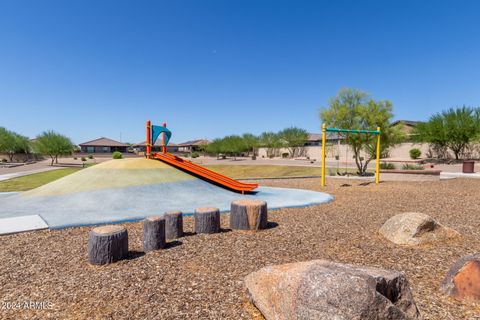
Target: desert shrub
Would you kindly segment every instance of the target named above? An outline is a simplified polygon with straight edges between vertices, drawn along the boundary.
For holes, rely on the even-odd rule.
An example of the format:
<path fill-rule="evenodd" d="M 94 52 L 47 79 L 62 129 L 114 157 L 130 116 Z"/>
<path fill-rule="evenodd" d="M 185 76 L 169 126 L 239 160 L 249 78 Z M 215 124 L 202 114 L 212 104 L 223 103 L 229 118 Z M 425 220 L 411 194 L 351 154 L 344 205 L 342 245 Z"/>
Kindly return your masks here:
<path fill-rule="evenodd" d="M 123 156 L 121 152 L 117 151 L 116 151 L 112 153 L 112 158 L 115 159 L 122 159 Z"/>
<path fill-rule="evenodd" d="M 198 158 L 199 157 L 199 153 L 197 152 L 193 152 L 191 155 L 192 158 Z"/>
<path fill-rule="evenodd" d="M 414 148 L 409 151 L 410 157 L 410 158 L 415 160 L 416 159 L 420 158 L 421 154 L 421 150 L 417 148 Z"/>
<path fill-rule="evenodd" d="M 388 170 L 392 170 L 395 169 L 395 165 L 393 163 L 383 162 L 381 163 L 380 164 L 380 169 Z"/>
<path fill-rule="evenodd" d="M 88 159 L 93 159 L 94 158 L 92 154 L 89 154 L 88 157 Z"/>
<path fill-rule="evenodd" d="M 403 170 L 424 170 L 424 167 L 421 165 L 404 164 L 402 167 Z"/>

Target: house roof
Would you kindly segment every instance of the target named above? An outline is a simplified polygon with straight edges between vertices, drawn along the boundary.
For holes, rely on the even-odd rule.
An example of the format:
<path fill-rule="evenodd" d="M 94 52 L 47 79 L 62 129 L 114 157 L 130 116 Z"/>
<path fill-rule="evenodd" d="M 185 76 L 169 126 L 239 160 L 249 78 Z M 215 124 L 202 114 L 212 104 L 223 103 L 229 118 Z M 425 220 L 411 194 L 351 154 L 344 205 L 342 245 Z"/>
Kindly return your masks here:
<path fill-rule="evenodd" d="M 132 147 L 141 147 L 146 146 L 146 141 L 144 141 L 133 145 Z M 157 139 L 157 140 L 154 145 L 155 146 L 161 147 L 162 146 L 162 142 L 161 139 Z M 169 142 L 167 146 L 173 147 L 178 146 L 177 144 Z"/>
<path fill-rule="evenodd" d="M 205 145 L 210 143 L 210 141 L 205 139 L 200 139 L 198 140 L 193 140 L 178 144 L 178 146 L 184 147 L 185 146 L 192 146 Z"/>
<path fill-rule="evenodd" d="M 110 147 L 128 147 L 129 145 L 124 143 L 113 140 L 105 137 L 102 137 L 97 139 L 89 141 L 79 144 L 81 146 L 96 146 L 101 147 L 105 146 Z"/>
<path fill-rule="evenodd" d="M 404 120 L 397 120 L 390 124 L 392 125 L 390 126 L 394 126 L 400 123 L 410 126 L 414 126 L 420 122 L 421 121 Z"/>

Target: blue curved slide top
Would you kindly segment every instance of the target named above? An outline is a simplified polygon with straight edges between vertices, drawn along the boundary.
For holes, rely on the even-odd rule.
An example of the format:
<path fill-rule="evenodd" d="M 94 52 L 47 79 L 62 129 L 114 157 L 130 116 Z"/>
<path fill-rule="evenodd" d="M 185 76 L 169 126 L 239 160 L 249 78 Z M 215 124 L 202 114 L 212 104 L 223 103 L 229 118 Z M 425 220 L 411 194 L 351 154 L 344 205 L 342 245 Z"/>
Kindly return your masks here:
<path fill-rule="evenodd" d="M 165 133 L 165 145 L 169 145 L 168 144 L 172 134 L 170 130 L 169 130 L 165 127 L 164 126 L 152 125 L 152 144 L 153 146 L 161 133 Z"/>

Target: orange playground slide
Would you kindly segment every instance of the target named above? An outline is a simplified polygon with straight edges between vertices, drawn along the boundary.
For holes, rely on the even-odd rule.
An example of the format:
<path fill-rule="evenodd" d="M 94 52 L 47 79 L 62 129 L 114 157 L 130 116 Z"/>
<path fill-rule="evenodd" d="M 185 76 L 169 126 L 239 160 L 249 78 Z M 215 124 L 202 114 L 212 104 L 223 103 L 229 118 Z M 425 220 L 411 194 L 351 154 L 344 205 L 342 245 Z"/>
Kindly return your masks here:
<path fill-rule="evenodd" d="M 177 167 L 211 182 L 218 184 L 234 191 L 241 192 L 242 194 L 247 192 L 251 192 L 258 187 L 258 184 L 247 183 L 243 183 L 236 180 L 220 174 L 201 166 L 187 160 L 181 158 L 169 153 L 156 153 L 152 156 L 156 159 L 164 162 L 175 167 Z"/>

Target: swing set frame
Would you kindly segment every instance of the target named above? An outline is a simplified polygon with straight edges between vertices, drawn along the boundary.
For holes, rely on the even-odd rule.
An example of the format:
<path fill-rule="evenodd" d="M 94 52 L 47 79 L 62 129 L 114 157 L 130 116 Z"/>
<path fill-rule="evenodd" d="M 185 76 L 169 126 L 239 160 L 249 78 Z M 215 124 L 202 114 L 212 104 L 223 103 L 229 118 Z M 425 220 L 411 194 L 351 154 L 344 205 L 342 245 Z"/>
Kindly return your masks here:
<path fill-rule="evenodd" d="M 367 134 L 371 134 L 376 135 L 376 166 L 375 183 L 379 185 L 380 171 L 380 144 L 381 128 L 377 126 L 377 130 L 346 129 L 336 128 L 328 128 L 324 122 L 322 125 L 322 165 L 321 182 L 321 186 L 324 187 L 325 185 L 325 177 L 326 165 L 325 161 L 326 157 L 326 138 L 327 132 L 345 133 L 349 134 L 350 133 L 354 133 L 361 134 L 359 133 Z"/>

